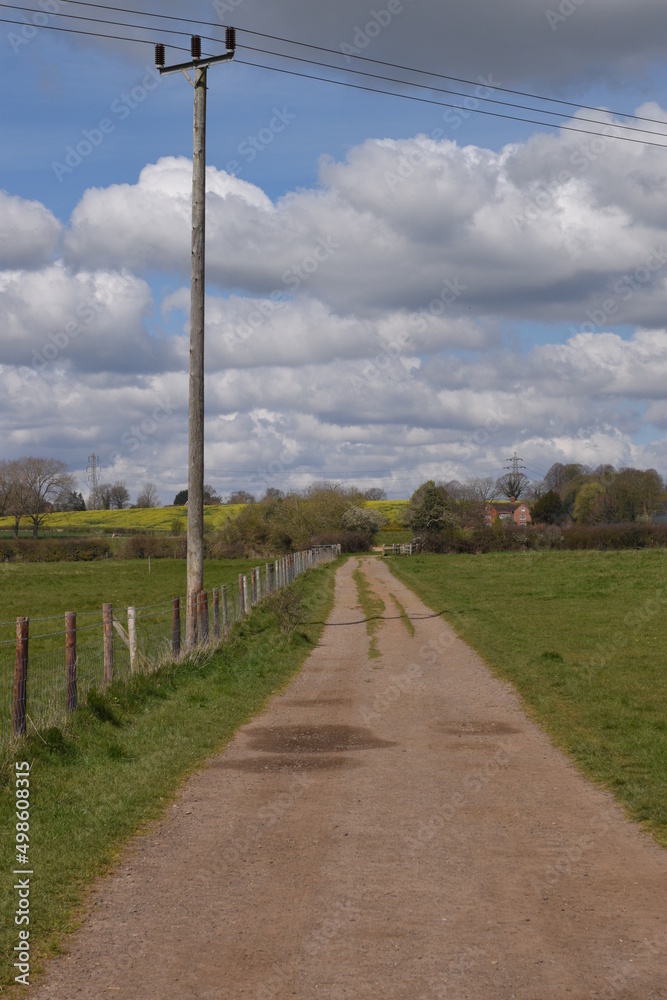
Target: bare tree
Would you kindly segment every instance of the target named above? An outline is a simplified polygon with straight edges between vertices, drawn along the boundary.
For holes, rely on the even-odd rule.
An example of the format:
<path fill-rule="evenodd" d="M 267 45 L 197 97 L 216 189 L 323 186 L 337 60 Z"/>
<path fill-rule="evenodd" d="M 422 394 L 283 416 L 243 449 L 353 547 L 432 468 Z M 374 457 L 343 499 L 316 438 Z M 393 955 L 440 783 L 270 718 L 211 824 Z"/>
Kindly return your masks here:
<path fill-rule="evenodd" d="M 136 506 L 144 508 L 155 508 L 161 505 L 157 487 L 153 482 L 146 482 L 137 496 Z"/>
<path fill-rule="evenodd" d="M 247 504 L 255 502 L 255 496 L 244 490 L 235 490 L 229 497 L 226 502 L 228 504 Z"/>
<path fill-rule="evenodd" d="M 106 510 L 110 509 L 111 503 L 111 497 L 112 483 L 99 483 L 91 492 L 88 499 L 88 509 L 101 509 Z"/>
<path fill-rule="evenodd" d="M 40 525 L 57 504 L 65 497 L 76 490 L 77 483 L 73 476 L 67 472 L 67 467 L 63 462 L 53 459 L 28 457 L 17 460 L 15 510 L 21 510 L 22 514 L 33 524 L 33 536 L 37 538 Z"/>
<path fill-rule="evenodd" d="M 21 479 L 21 467 L 18 460 L 3 460 L 0 464 L 0 516 L 9 516 L 14 518 L 13 532 L 15 538 L 18 538 L 21 519 L 25 513 L 23 503 L 23 499 L 20 487 Z"/>
<path fill-rule="evenodd" d="M 122 509 L 129 505 L 130 499 L 130 495 L 124 480 L 118 480 L 111 488 L 109 494 L 109 509 Z"/>
<path fill-rule="evenodd" d="M 518 500 L 520 496 L 526 492 L 530 482 L 527 476 L 520 472 L 509 472 L 496 480 L 495 487 L 496 492 L 501 494 L 508 498 Z"/>
<path fill-rule="evenodd" d="M 496 497 L 496 489 L 495 480 L 491 477 L 486 477 L 482 478 L 476 477 L 472 477 L 467 479 L 464 485 L 468 496 L 472 499 L 477 500 L 485 504 Z"/>

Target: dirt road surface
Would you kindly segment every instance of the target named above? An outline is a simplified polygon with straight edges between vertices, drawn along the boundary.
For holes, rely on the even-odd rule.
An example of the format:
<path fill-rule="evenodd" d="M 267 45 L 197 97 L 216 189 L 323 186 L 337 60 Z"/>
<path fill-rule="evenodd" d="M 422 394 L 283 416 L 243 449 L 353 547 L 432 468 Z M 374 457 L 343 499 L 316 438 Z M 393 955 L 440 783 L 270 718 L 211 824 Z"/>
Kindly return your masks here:
<path fill-rule="evenodd" d="M 416 618 L 431 612 L 375 558 L 362 559 L 363 571 L 393 620 L 382 622 L 378 634 L 380 657 L 370 657 L 365 625 L 342 625 L 362 618 L 352 574 L 359 561 L 350 559 L 338 572 L 335 607 L 321 642 L 297 678 L 204 769 L 186 783 L 164 820 L 129 848 L 120 867 L 93 892 L 88 920 L 70 941 L 70 953 L 50 963 L 44 980 L 31 994 L 39 1000 L 173 1000 L 238 1000 L 242 998 L 350 1000 L 463 1000 L 564 1000 L 667 998 L 666 854 L 626 819 L 609 795 L 589 784 L 523 713 L 510 688 L 492 677 L 482 661 L 437 617 L 418 618 L 411 636 L 391 594 Z"/>

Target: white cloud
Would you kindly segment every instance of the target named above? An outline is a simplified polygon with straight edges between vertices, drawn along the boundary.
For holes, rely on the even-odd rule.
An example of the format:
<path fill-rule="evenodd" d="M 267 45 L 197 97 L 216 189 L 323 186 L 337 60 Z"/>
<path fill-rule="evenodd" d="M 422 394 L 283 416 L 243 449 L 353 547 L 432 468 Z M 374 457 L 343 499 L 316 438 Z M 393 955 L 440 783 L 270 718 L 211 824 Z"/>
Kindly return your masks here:
<path fill-rule="evenodd" d="M 162 369 L 170 363 L 172 344 L 150 335 L 145 323 L 152 304 L 150 289 L 144 280 L 128 273 L 112 273 L 105 271 L 80 271 L 73 274 L 60 262 L 39 270 L 0 272 L 0 363 L 16 365 L 28 379 L 48 369 L 100 372 L 142 372 Z"/>
<path fill-rule="evenodd" d="M 28 201 L 0 190 L 0 269 L 28 268 L 39 267 L 50 260 L 58 245 L 61 234 L 61 225 L 52 213 L 43 205 L 35 201 Z"/>
<path fill-rule="evenodd" d="M 423 479 L 498 473 L 515 447 L 542 472 L 555 460 L 664 466 L 667 450 L 646 428 L 664 427 L 667 377 L 667 253 L 661 220 L 667 213 L 667 164 L 657 151 L 603 143 L 594 156 L 578 137 L 565 135 L 518 142 L 498 153 L 437 138 L 366 141 L 342 163 L 322 161 L 320 185 L 272 202 L 261 189 L 209 167 L 207 350 L 207 478 L 221 489 L 298 484 L 305 478 L 385 478 L 400 495 Z M 32 441 L 70 456 L 80 470 L 91 450 L 102 455 L 110 477 L 162 482 L 164 499 L 182 483 L 186 465 L 187 322 L 172 334 L 173 313 L 189 314 L 189 293 L 181 286 L 189 267 L 191 165 L 186 159 L 166 158 L 145 167 L 136 183 L 86 191 L 64 236 L 65 262 L 51 263 L 48 256 L 0 272 L 0 425 L 8 454 L 24 452 Z M 551 343 L 523 348 L 515 321 L 561 324 Z M 17 371 L 33 365 L 30 394 Z M 57 340 L 73 321 L 78 328 L 60 348 Z M 48 219 L 48 210 L 33 205 L 31 219 Z"/>

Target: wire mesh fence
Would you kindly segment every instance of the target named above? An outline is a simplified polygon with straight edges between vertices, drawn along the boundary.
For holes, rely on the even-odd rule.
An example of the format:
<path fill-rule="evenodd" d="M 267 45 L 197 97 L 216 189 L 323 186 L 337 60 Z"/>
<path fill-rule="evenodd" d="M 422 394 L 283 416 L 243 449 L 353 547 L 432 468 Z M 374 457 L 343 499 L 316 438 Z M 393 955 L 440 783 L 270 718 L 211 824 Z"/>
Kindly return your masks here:
<path fill-rule="evenodd" d="M 6 742 L 32 731 L 60 723 L 85 700 L 91 689 L 102 689 L 113 681 L 127 681 L 135 672 L 151 672 L 167 661 L 176 661 L 195 646 L 223 642 L 229 629 L 270 594 L 290 584 L 304 571 L 334 560 L 340 553 L 340 546 L 322 546 L 317 548 L 291 554 L 239 575 L 238 588 L 225 586 L 200 594 L 192 605 L 180 598 L 154 605 L 128 608 L 119 614 L 109 603 L 98 611 L 39 619 L 17 618 L 15 622 L 0 622 L 0 742 Z"/>

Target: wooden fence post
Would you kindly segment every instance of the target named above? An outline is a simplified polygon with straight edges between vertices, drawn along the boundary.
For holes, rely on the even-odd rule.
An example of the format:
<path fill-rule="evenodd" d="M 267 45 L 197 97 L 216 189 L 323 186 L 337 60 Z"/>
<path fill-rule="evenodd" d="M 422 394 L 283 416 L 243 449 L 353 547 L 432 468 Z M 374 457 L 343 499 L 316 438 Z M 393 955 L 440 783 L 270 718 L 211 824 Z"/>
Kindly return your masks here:
<path fill-rule="evenodd" d="M 137 654 L 137 636 L 136 613 L 136 608 L 132 607 L 128 607 L 127 613 L 128 621 L 128 632 L 130 663 L 130 672 L 134 673 L 136 668 Z"/>
<path fill-rule="evenodd" d="M 76 710 L 78 701 L 77 680 L 77 636 L 76 613 L 69 612 L 65 614 L 66 626 L 66 711 L 71 712 Z"/>
<path fill-rule="evenodd" d="M 199 640 L 203 643 L 207 643 L 209 639 L 208 599 L 207 591 L 200 591 L 198 595 L 198 620 Z"/>
<path fill-rule="evenodd" d="M 243 574 L 243 588 L 244 608 L 244 612 L 248 613 L 252 606 L 250 601 L 248 579 L 247 574 Z"/>
<path fill-rule="evenodd" d="M 213 606 L 214 628 L 214 638 L 216 642 L 220 640 L 221 631 L 220 630 L 220 617 L 219 594 L 218 588 L 213 588 Z"/>
<path fill-rule="evenodd" d="M 245 604 L 245 577 L 243 574 L 239 574 L 239 591 L 240 613 L 240 617 L 244 616 L 246 611 Z"/>
<path fill-rule="evenodd" d="M 13 733 L 15 737 L 26 735 L 27 701 L 28 646 L 29 640 L 29 619 L 25 617 L 18 617 L 17 621 L 13 703 Z"/>
<path fill-rule="evenodd" d="M 113 612 L 113 605 L 106 602 L 103 606 L 104 664 L 104 684 L 109 685 L 113 682 L 114 664 Z"/>
<path fill-rule="evenodd" d="M 180 606 L 180 597 L 174 597 L 172 604 L 172 655 L 176 657 L 180 655 L 181 639 Z"/>
<path fill-rule="evenodd" d="M 228 628 L 228 615 L 227 592 L 226 585 L 223 585 L 221 589 L 222 591 L 222 625 L 224 631 Z"/>

